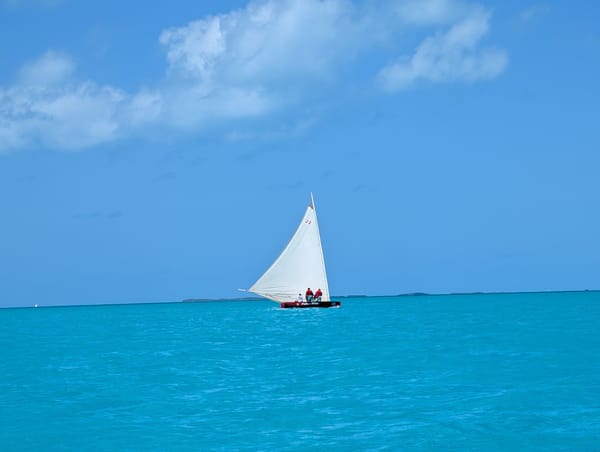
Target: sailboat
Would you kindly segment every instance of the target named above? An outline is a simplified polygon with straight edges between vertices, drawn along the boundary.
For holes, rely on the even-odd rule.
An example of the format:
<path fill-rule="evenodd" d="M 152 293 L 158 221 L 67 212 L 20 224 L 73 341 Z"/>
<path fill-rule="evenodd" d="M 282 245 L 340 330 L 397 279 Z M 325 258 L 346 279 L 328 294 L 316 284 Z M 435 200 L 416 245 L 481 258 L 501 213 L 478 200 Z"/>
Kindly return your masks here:
<path fill-rule="evenodd" d="M 340 307 L 341 303 L 337 301 L 331 301 L 314 200 L 312 193 L 310 193 L 310 202 L 299 225 L 291 239 L 278 257 L 266 271 L 247 291 L 281 304 L 280 308 L 321 308 Z M 317 290 L 323 292 L 321 296 L 312 300 L 303 299 L 303 295 L 309 287 L 318 294 Z"/>

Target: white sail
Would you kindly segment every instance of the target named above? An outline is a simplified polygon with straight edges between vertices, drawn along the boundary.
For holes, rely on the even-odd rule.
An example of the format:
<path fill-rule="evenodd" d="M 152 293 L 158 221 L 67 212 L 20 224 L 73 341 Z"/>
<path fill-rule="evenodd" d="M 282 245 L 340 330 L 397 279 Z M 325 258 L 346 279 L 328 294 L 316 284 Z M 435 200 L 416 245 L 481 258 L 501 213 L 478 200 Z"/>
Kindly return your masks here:
<path fill-rule="evenodd" d="M 300 293 L 304 296 L 306 289 L 310 287 L 314 293 L 319 287 L 323 293 L 321 301 L 329 301 L 330 297 L 318 224 L 313 198 L 311 193 L 311 201 L 296 231 L 283 251 L 269 268 L 248 291 L 277 302 L 287 302 L 295 300 Z"/>

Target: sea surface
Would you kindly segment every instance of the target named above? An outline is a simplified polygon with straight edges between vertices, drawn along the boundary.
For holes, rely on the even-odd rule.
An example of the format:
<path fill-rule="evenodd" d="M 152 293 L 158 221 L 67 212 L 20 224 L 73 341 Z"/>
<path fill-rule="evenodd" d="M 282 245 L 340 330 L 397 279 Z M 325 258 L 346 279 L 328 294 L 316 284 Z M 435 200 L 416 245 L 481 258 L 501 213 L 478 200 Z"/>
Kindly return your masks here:
<path fill-rule="evenodd" d="M 342 309 L 282 310 L 269 301 L 246 301 L 10 309 L 0 309 L 0 451 L 35 450 L 174 451 L 193 450 L 600 450 L 600 292 L 556 293 L 342 298 Z"/>

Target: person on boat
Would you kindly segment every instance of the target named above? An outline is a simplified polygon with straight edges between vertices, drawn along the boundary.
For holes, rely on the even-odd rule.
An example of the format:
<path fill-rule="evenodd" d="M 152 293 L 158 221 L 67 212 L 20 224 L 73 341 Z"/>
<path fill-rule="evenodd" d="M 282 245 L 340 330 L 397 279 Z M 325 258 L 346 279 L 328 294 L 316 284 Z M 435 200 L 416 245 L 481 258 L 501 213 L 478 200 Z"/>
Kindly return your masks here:
<path fill-rule="evenodd" d="M 296 301 L 301 302 L 303 302 L 304 301 L 303 297 L 301 293 L 299 293 Z"/>
<path fill-rule="evenodd" d="M 320 288 L 318 288 L 314 295 L 314 299 L 316 302 L 320 302 L 322 297 L 322 292 Z"/>
<path fill-rule="evenodd" d="M 305 293 L 306 301 L 309 303 L 313 302 L 314 295 L 311 289 L 309 288 L 308 288 Z"/>

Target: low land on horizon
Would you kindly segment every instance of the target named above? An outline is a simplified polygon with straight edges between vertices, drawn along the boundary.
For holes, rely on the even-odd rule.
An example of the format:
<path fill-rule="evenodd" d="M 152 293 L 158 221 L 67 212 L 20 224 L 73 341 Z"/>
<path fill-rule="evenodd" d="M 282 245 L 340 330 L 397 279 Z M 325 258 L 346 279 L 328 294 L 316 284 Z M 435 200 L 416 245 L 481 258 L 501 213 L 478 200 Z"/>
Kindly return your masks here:
<path fill-rule="evenodd" d="M 332 296 L 333 299 L 364 298 L 377 298 L 400 297 L 427 296 L 478 295 L 522 294 L 531 293 L 567 293 L 590 292 L 598 292 L 600 289 L 578 289 L 576 290 L 549 290 L 527 291 L 508 291 L 488 292 L 484 291 L 466 292 L 433 293 L 421 292 L 416 292 L 385 295 L 371 295 L 361 294 L 339 295 Z M 187 303 L 196 302 L 207 302 L 230 301 L 260 301 L 266 299 L 261 297 L 249 297 L 222 298 L 188 298 L 181 301 Z"/>
<path fill-rule="evenodd" d="M 173 300 L 149 301 L 128 301 L 76 304 L 51 304 L 37 303 L 32 305 L 22 306 L 2 306 L 0 309 L 15 309 L 59 307 L 104 306 L 127 305 L 160 304 L 187 303 L 239 302 L 250 301 L 267 301 L 267 299 L 256 296 L 256 297 L 216 298 L 189 298 L 177 301 Z M 557 290 L 535 291 L 524 291 L 474 292 L 429 293 L 419 292 L 385 295 L 376 295 L 356 294 L 333 296 L 332 299 L 375 298 L 418 297 L 468 296 L 481 295 L 537 294 L 570 293 L 600 292 L 600 289 L 583 289 L 579 290 Z"/>

